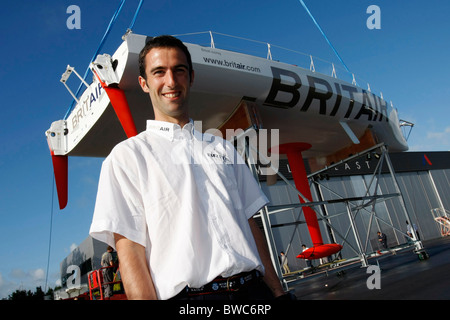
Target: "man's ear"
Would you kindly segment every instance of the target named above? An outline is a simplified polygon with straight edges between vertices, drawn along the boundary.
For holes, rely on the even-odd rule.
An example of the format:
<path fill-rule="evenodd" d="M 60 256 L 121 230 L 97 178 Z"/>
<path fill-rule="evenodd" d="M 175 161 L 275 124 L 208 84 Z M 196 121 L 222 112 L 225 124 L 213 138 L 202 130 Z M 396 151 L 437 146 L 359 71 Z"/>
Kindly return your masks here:
<path fill-rule="evenodd" d="M 149 93 L 149 89 L 147 85 L 147 81 L 141 76 L 139 76 L 139 83 L 141 87 L 144 92 Z"/>

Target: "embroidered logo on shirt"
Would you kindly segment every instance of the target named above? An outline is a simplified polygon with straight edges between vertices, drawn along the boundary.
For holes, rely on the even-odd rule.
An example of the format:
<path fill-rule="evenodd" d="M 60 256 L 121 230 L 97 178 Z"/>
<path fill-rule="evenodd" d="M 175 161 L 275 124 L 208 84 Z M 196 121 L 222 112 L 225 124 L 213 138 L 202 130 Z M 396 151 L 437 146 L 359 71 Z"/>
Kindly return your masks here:
<path fill-rule="evenodd" d="M 231 163 L 231 162 L 227 157 L 226 155 L 222 155 L 217 153 L 208 152 L 207 155 L 208 156 L 211 158 L 220 160 L 224 163 Z"/>

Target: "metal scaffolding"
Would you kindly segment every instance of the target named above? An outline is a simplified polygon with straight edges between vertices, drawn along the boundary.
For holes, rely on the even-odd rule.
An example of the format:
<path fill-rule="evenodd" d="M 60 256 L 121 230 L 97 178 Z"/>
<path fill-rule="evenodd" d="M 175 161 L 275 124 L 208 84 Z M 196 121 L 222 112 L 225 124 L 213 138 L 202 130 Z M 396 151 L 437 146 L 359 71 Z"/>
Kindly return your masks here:
<path fill-rule="evenodd" d="M 299 225 L 305 223 L 301 220 L 303 207 L 308 206 L 314 209 L 319 220 L 326 224 L 329 238 L 333 241 L 349 248 L 354 252 L 356 258 L 360 260 L 361 266 L 366 268 L 369 264 L 367 259 L 370 254 L 368 248 L 370 231 L 373 223 L 386 226 L 410 239 L 416 254 L 427 257 L 422 243 L 414 233 L 411 238 L 403 231 L 397 228 L 393 224 L 377 215 L 376 204 L 395 198 L 398 199 L 406 220 L 412 226 L 413 222 L 408 212 L 389 156 L 387 147 L 383 144 L 378 144 L 366 150 L 311 174 L 307 176 L 311 187 L 315 187 L 321 197 L 323 196 L 319 189 L 323 188 L 334 195 L 337 199 L 321 199 L 317 201 L 307 201 L 306 197 L 299 192 L 290 180 L 277 170 L 273 169 L 285 184 L 306 201 L 302 203 L 275 205 L 269 205 L 263 208 L 259 213 L 274 265 L 280 279 L 283 280 L 283 276 L 278 258 L 278 251 L 289 250 L 292 246 L 292 241 Z M 374 157 L 378 161 L 363 194 L 353 197 L 348 197 L 330 189 L 320 182 L 327 175 L 327 171 L 359 157 Z M 258 181 L 258 167 L 253 155 L 257 154 L 262 163 L 270 163 L 255 147 L 247 142 L 240 143 L 248 164 Z M 295 225 L 287 249 L 278 250 L 273 234 L 272 229 Z M 392 179 L 395 192 L 386 194 L 378 194 L 378 185 L 383 165 L 387 166 L 390 175 Z M 271 216 L 300 207 L 300 211 L 293 221 L 280 224 L 271 224 Z M 333 224 L 333 218 L 347 214 L 348 220 L 348 226 L 345 232 L 339 231 Z M 345 212 L 331 215 L 327 213 L 327 206 L 337 203 L 345 204 Z M 369 223 L 366 229 L 357 226 L 356 219 L 361 214 L 369 215 Z M 350 234 L 354 237 L 353 241 L 349 240 Z M 335 258 L 340 257 L 338 252 Z"/>

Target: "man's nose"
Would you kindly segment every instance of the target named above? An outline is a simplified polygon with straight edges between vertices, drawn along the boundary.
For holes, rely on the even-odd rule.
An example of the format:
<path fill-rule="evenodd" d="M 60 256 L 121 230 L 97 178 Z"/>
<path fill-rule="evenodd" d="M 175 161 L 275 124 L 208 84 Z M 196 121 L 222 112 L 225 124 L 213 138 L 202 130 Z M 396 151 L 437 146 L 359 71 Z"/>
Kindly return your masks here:
<path fill-rule="evenodd" d="M 165 81 L 167 86 L 171 87 L 175 86 L 176 82 L 175 75 L 173 71 L 172 70 L 168 70 L 166 73 L 166 77 Z"/>

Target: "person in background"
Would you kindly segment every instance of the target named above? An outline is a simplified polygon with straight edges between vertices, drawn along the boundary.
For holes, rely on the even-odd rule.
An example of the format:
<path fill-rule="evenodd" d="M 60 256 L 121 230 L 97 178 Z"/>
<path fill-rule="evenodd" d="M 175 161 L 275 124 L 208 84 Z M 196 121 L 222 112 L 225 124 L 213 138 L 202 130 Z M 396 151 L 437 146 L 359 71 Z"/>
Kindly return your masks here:
<path fill-rule="evenodd" d="M 288 265 L 288 260 L 284 252 L 282 251 L 280 252 L 281 258 L 281 264 L 283 268 L 284 273 L 287 274 L 285 273 L 290 273 L 290 269 Z"/>
<path fill-rule="evenodd" d="M 380 244 L 383 249 L 387 249 L 387 238 L 385 234 L 380 231 L 378 231 L 377 234 L 378 240 Z"/>
<path fill-rule="evenodd" d="M 113 294 L 113 282 L 112 284 L 114 277 L 114 269 L 115 263 L 114 265 L 113 248 L 109 245 L 106 252 L 102 254 L 101 261 L 101 265 L 103 269 L 102 270 L 103 279 L 103 283 L 105 283 L 104 288 L 104 297 L 106 298 L 110 298 Z"/>

